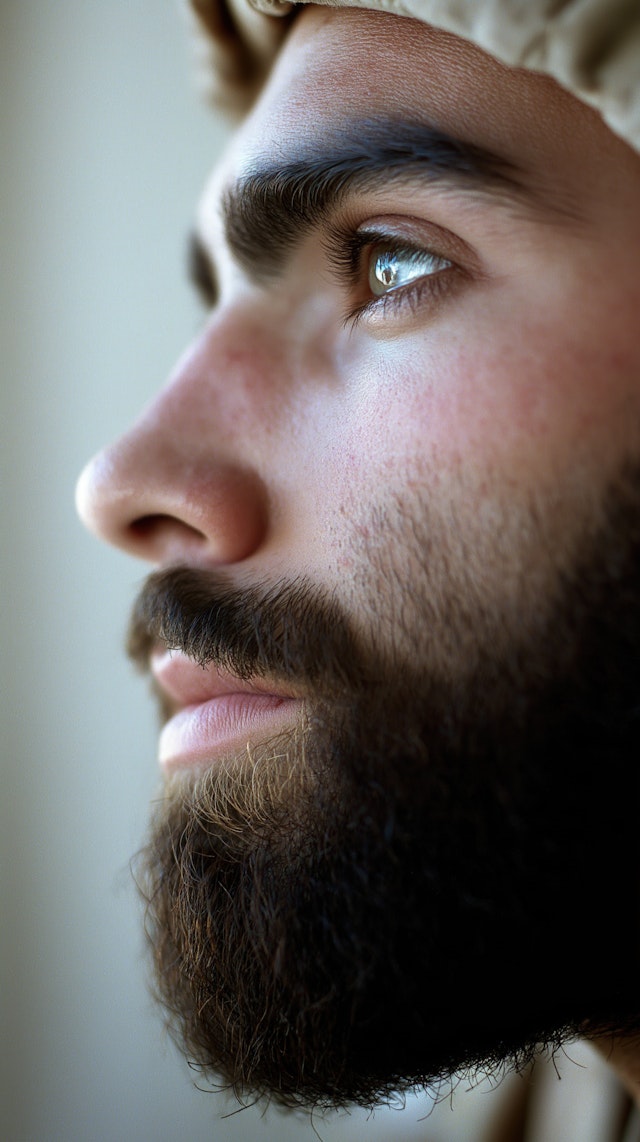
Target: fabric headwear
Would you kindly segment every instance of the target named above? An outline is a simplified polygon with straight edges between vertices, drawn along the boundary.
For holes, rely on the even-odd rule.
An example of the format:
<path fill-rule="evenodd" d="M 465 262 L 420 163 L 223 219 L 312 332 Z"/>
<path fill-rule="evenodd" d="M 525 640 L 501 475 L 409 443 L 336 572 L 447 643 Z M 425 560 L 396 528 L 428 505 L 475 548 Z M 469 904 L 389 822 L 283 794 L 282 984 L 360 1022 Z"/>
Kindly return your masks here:
<path fill-rule="evenodd" d="M 610 128 L 640 152 L 640 0 L 313 0 L 331 6 L 376 9 L 412 17 L 469 40 L 505 64 L 535 70 L 550 76 L 580 99 L 599 111 Z M 200 30 L 209 85 L 216 100 L 241 110 L 249 105 L 265 79 L 296 6 L 288 0 L 190 0 Z"/>

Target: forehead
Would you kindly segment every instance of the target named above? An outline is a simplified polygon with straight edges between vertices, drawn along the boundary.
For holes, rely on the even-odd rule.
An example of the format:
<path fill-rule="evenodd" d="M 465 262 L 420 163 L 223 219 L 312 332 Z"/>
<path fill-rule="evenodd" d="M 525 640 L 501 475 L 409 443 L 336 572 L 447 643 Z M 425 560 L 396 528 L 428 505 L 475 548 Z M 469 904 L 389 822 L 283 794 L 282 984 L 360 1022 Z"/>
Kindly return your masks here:
<path fill-rule="evenodd" d="M 274 159 L 283 138 L 293 145 L 307 141 L 313 130 L 331 119 L 337 126 L 348 117 L 359 118 L 376 113 L 414 118 L 423 115 L 428 124 L 470 141 L 478 141 L 506 157 L 520 158 L 524 149 L 533 155 L 551 145 L 561 155 L 568 144 L 600 125 L 604 137 L 611 135 L 596 115 L 544 76 L 503 66 L 470 43 L 412 19 L 372 11 L 311 6 L 301 12 L 279 56 L 271 77 L 255 108 L 236 137 L 235 162 L 242 174 L 243 161 L 250 164 L 252 156 Z"/>
<path fill-rule="evenodd" d="M 277 132 L 278 123 L 302 139 L 315 120 L 331 113 L 364 117 L 374 108 L 396 116 L 425 112 L 433 124 L 445 128 L 452 125 L 452 113 L 459 128 L 467 121 L 470 129 L 477 118 L 488 116 L 498 127 L 500 107 L 509 88 L 517 85 L 516 73 L 502 67 L 464 41 L 412 19 L 367 10 L 311 7 L 299 15 L 254 117 L 261 130 L 267 114 Z"/>
<path fill-rule="evenodd" d="M 221 164 L 217 167 L 201 202 L 200 229 L 205 237 L 214 235 L 220 192 L 255 168 L 292 159 L 323 133 L 361 121 L 378 115 L 424 122 L 427 126 L 488 150 L 523 173 L 531 191 L 567 215 L 604 211 L 613 200 L 607 190 L 614 183 L 617 196 L 627 174 L 636 206 L 640 180 L 640 157 L 614 136 L 595 113 L 547 77 L 521 69 L 507 68 L 469 42 L 412 19 L 364 10 L 310 6 L 301 11 L 284 44 L 270 78 L 255 107 L 236 134 Z"/>

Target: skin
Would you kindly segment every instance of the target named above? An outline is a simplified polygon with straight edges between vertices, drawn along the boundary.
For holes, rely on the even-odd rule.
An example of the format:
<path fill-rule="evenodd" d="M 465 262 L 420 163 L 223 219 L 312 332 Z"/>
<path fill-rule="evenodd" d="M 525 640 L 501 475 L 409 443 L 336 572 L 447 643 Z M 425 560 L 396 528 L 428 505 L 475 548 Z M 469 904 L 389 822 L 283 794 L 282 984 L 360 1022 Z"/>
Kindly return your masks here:
<path fill-rule="evenodd" d="M 475 486 L 474 502 L 457 505 L 469 519 L 506 493 L 512 503 L 533 489 L 549 489 L 582 463 L 596 481 L 635 443 L 640 347 L 637 340 L 640 160 L 589 112 L 548 81 L 503 69 L 472 48 L 416 24 L 350 12 L 306 12 L 265 93 L 205 192 L 198 224 L 222 282 L 221 303 L 177 366 L 169 382 L 133 429 L 95 460 L 80 480 L 79 507 L 89 526 L 105 538 L 161 565 L 184 557 L 209 565 L 237 565 L 270 578 L 293 568 L 333 587 L 354 571 L 352 514 L 378 500 L 381 486 L 455 485 L 463 468 Z M 524 167 L 541 197 L 570 211 L 564 218 L 551 209 L 532 219 L 434 192 L 383 195 L 356 205 L 363 219 L 392 214 L 451 232 L 468 244 L 478 265 L 477 279 L 444 303 L 343 328 L 351 300 L 329 274 L 317 240 L 312 235 L 276 288 L 257 289 L 229 262 L 220 230 L 218 203 L 222 188 L 257 155 L 272 153 L 286 140 L 294 147 L 319 117 L 341 121 L 345 98 L 330 100 L 331 88 L 349 84 L 354 51 L 361 59 L 356 74 L 376 76 L 370 90 L 351 79 L 348 104 L 366 115 L 374 104 L 425 108 L 430 122 L 511 156 Z M 397 92 L 407 50 L 416 61 L 406 95 Z M 390 81 L 380 80 L 380 53 Z"/>
<path fill-rule="evenodd" d="M 450 525 L 454 568 L 466 571 L 478 601 L 513 632 L 548 599 L 586 529 L 597 519 L 601 495 L 626 459 L 639 456 L 640 350 L 637 315 L 640 311 L 640 158 L 608 130 L 596 115 L 546 78 L 504 68 L 470 45 L 412 21 L 369 12 L 310 9 L 299 18 L 265 90 L 210 181 L 198 211 L 198 232 L 220 279 L 220 299 L 165 387 L 129 432 L 92 462 L 80 480 L 78 502 L 84 521 L 103 538 L 163 568 L 178 563 L 225 570 L 237 584 L 302 576 L 338 599 L 364 642 L 374 637 L 389 655 L 411 663 L 420 652 L 397 620 L 403 590 L 417 578 L 426 520 Z M 413 248 L 432 250 L 455 265 L 439 272 L 443 290 L 393 296 L 345 324 L 354 305 L 370 300 L 364 260 L 359 280 L 345 284 L 327 258 L 327 227 L 306 233 L 274 280 L 258 282 L 230 256 L 219 211 L 226 189 L 261 159 L 300 152 L 310 134 L 343 123 L 346 108 L 354 118 L 392 112 L 401 118 L 420 114 L 431 125 L 503 156 L 523 172 L 524 195 L 518 203 L 448 190 L 415 179 L 410 187 L 388 184 L 346 197 L 331 220 L 385 228 Z M 464 645 L 447 646 L 441 631 L 432 666 L 445 679 L 464 670 Z M 394 571 L 386 597 L 381 567 Z M 385 526 L 400 506 L 401 528 Z M 539 526 L 529 526 L 533 504 Z"/>

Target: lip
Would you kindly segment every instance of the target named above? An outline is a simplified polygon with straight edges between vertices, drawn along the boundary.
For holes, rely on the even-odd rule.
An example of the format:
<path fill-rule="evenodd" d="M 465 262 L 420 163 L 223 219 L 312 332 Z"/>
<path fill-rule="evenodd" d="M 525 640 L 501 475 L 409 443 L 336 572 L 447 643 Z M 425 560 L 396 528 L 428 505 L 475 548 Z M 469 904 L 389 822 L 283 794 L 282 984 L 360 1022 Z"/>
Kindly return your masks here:
<path fill-rule="evenodd" d="M 161 732 L 159 742 L 159 763 L 164 771 L 169 772 L 183 768 L 209 766 L 224 758 L 245 753 L 248 746 L 275 736 L 289 728 L 301 714 L 302 698 L 263 678 L 245 680 L 212 666 L 203 668 L 181 652 L 162 649 L 153 652 L 151 659 L 151 672 L 168 706 L 170 715 Z"/>

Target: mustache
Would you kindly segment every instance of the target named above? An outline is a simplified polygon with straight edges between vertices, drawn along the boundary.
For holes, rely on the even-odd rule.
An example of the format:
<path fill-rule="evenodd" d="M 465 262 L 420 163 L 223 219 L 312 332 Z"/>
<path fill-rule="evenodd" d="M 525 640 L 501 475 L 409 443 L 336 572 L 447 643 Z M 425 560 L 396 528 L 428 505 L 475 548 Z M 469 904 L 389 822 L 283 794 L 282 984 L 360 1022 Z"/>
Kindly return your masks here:
<path fill-rule="evenodd" d="M 264 675 L 284 681 L 301 681 L 325 686 L 331 691 L 361 689 L 365 683 L 364 663 L 348 619 L 336 601 L 303 578 L 266 587 L 253 585 L 244 588 L 231 583 L 220 571 L 180 566 L 155 572 L 148 577 L 133 607 L 126 643 L 128 655 L 141 671 L 148 671 L 151 652 L 160 644 L 182 652 L 203 667 L 213 665 L 245 680 Z"/>

